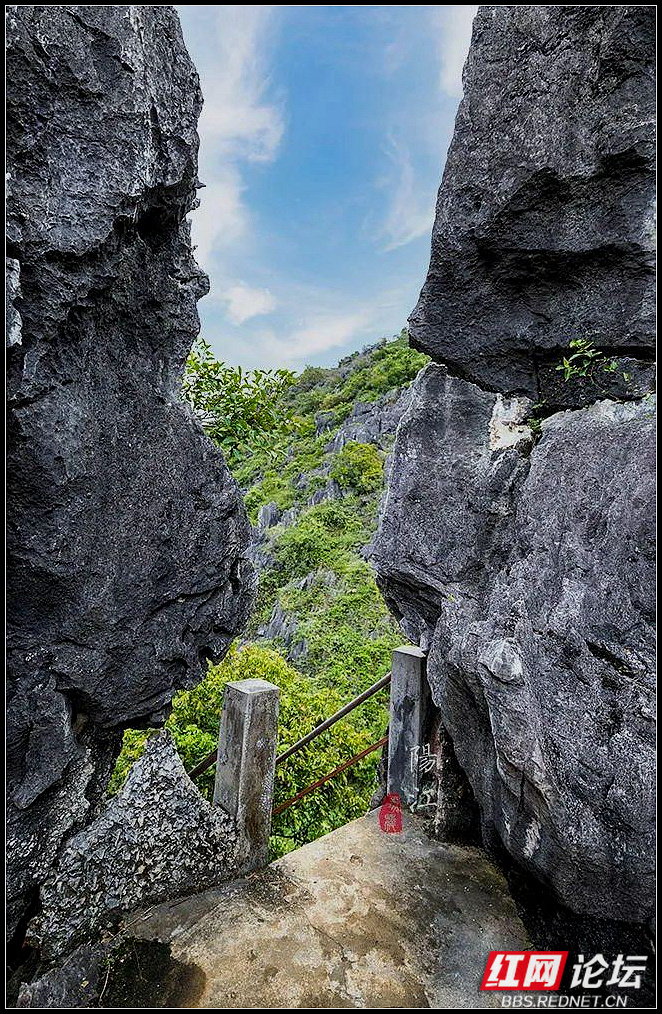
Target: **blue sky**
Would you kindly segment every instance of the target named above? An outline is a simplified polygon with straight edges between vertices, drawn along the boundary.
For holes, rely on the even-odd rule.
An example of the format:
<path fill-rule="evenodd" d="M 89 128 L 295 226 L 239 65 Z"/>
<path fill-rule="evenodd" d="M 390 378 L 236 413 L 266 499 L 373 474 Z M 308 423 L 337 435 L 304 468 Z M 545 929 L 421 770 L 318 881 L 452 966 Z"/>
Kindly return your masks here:
<path fill-rule="evenodd" d="M 193 237 L 199 261 L 211 277 L 211 293 L 199 305 L 203 333 L 218 357 L 235 366 L 301 368 L 308 363 L 327 366 L 352 350 L 399 332 L 415 302 L 427 269 L 434 204 L 461 90 L 461 71 L 468 48 L 475 6 L 185 6 L 178 7 L 187 46 L 200 75 L 205 104 L 199 125 L 201 206 L 193 216 Z"/>

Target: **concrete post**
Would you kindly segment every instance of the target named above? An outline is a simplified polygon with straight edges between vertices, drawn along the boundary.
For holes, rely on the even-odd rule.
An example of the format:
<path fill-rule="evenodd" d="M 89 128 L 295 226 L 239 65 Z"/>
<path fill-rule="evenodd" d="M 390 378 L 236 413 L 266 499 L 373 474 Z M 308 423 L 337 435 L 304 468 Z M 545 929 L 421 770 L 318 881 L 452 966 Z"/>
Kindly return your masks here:
<path fill-rule="evenodd" d="M 410 806 L 417 801 L 419 777 L 418 760 L 424 741 L 426 722 L 430 712 L 431 697 L 425 671 L 425 655 L 420 648 L 411 646 L 395 649 L 392 656 L 388 758 L 387 793 L 398 793 L 403 805 Z"/>
<path fill-rule="evenodd" d="M 278 722 L 279 688 L 262 679 L 247 679 L 226 684 L 221 717 L 214 797 L 214 804 L 221 807 L 236 820 L 239 836 L 238 860 L 243 873 L 266 864 L 273 804 L 274 778 Z"/>

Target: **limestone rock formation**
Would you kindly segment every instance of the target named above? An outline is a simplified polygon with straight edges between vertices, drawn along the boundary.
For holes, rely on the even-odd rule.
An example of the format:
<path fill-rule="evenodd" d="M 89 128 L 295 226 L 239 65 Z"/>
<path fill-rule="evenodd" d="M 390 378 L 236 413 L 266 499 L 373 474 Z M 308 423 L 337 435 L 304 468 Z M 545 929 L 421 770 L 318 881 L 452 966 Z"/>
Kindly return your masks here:
<path fill-rule="evenodd" d="M 82 945 L 69 955 L 63 965 L 48 970 L 44 975 L 29 983 L 21 983 L 15 1007 L 19 1009 L 91 1009 L 98 1005 L 99 995 L 103 987 L 114 947 Z"/>
<path fill-rule="evenodd" d="M 200 794 L 186 774 L 169 732 L 164 730 L 148 738 L 144 753 L 132 768 L 122 789 L 103 809 L 97 820 L 68 840 L 41 891 L 43 909 L 35 926 L 44 956 L 58 958 L 137 907 L 174 898 L 214 885 L 237 870 L 235 824 L 221 808 L 211 806 Z"/>
<path fill-rule="evenodd" d="M 643 6 L 482 6 L 474 22 L 472 45 L 464 72 L 465 95 L 460 105 L 437 204 L 429 275 L 409 323 L 412 343 L 461 375 L 493 390 L 540 397 L 539 385 L 555 387 L 553 366 L 571 339 L 582 338 L 625 359 L 624 366 L 636 381 L 637 395 L 646 382 L 646 361 L 654 356 L 653 208 L 655 139 L 654 8 Z M 627 390 L 609 384 L 609 395 L 623 396 Z"/>
<path fill-rule="evenodd" d="M 174 691 L 198 682 L 207 656 L 220 657 L 245 621 L 253 596 L 253 571 L 245 556 L 251 532 L 239 494 L 226 466 L 178 394 L 184 363 L 199 326 L 195 302 L 207 289 L 207 281 L 193 259 L 186 215 L 195 206 L 200 88 L 173 8 L 150 6 L 10 6 L 8 10 L 8 243 L 10 291 L 9 405 L 9 880 L 10 930 L 35 906 L 38 890 L 66 839 L 92 820 L 113 763 L 122 727 L 162 723 Z"/>
<path fill-rule="evenodd" d="M 374 554 L 381 589 L 409 636 L 428 651 L 428 677 L 440 717 L 478 802 L 485 841 L 500 845 L 577 913 L 643 922 L 652 914 L 654 804 L 654 405 L 647 368 L 652 326 L 648 301 L 651 201 L 648 124 L 654 20 L 650 8 L 482 7 L 476 19 L 457 126 L 438 201 L 430 273 L 411 323 L 415 344 L 438 360 L 420 374 L 397 434 Z M 564 397 L 550 396 L 549 376 L 573 335 L 590 339 L 611 355 L 624 351 L 642 367 L 636 382 L 612 391 L 555 375 Z M 535 402 L 545 399 L 547 417 L 530 424 Z"/>
<path fill-rule="evenodd" d="M 372 403 L 356 402 L 349 416 L 341 425 L 326 447 L 328 452 L 338 452 L 350 441 L 374 444 L 384 449 L 389 445 L 398 423 L 409 401 L 409 387 L 401 388 L 395 388 Z"/>

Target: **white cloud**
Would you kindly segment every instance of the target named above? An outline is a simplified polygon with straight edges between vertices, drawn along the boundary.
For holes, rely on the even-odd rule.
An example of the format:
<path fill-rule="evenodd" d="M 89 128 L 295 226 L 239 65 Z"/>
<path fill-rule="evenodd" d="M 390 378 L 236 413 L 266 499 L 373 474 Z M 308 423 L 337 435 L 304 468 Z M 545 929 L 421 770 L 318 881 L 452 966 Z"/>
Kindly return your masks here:
<path fill-rule="evenodd" d="M 419 171 L 417 175 L 411 153 L 423 147 L 437 146 L 439 129 L 438 121 L 411 116 L 412 126 L 404 138 L 401 130 L 397 138 L 389 135 L 386 152 L 391 167 L 380 184 L 388 191 L 388 206 L 378 237 L 385 251 L 394 250 L 430 233 L 435 213 L 434 192 Z M 439 69 L 439 87 L 441 93 L 451 98 L 462 96 L 462 71 L 469 48 L 473 21 L 478 5 L 442 5 L 429 8 L 430 22 L 436 46 Z M 424 134 L 419 128 L 424 123 L 427 131 L 431 122 L 434 129 Z"/>
<path fill-rule="evenodd" d="M 370 322 L 370 315 L 365 309 L 354 313 L 331 316 L 316 316 L 283 335 L 277 335 L 272 332 L 266 332 L 263 336 L 270 356 L 281 362 L 291 364 L 304 361 L 309 357 L 347 344 L 364 331 Z"/>
<path fill-rule="evenodd" d="M 227 249 L 246 236 L 248 228 L 246 211 L 242 199 L 243 190 L 240 173 L 235 166 L 228 165 L 215 181 L 206 184 L 199 193 L 201 208 L 192 217 L 192 237 L 196 250 L 196 259 L 205 269 L 211 269 L 214 252 L 218 254 L 221 248 Z"/>
<path fill-rule="evenodd" d="M 205 101 L 200 119 L 199 132 L 204 141 L 201 152 L 202 170 L 213 171 L 213 163 L 220 158 L 242 158 L 254 161 L 271 161 L 274 157 L 283 133 L 283 123 L 280 105 L 266 100 L 269 81 L 265 68 L 264 51 L 268 41 L 274 7 L 267 6 L 234 6 L 220 5 L 215 8 L 215 23 L 214 58 L 205 69 L 204 88 Z"/>
<path fill-rule="evenodd" d="M 275 158 L 284 131 L 282 103 L 269 97 L 270 83 L 265 64 L 272 28 L 274 8 L 270 6 L 220 5 L 208 8 L 205 17 L 186 23 L 195 35 L 196 61 L 200 72 L 204 103 L 198 126 L 200 138 L 199 176 L 205 187 L 199 194 L 201 206 L 192 216 L 192 239 L 197 248 L 197 259 L 214 277 L 216 285 L 228 273 L 224 269 L 229 250 L 250 235 L 250 214 L 244 198 L 242 164 L 250 162 L 270 162 Z M 186 19 L 186 9 L 181 9 L 182 18 Z"/>
<path fill-rule="evenodd" d="M 384 249 L 388 251 L 405 245 L 415 239 L 430 232 L 434 216 L 434 201 L 427 187 L 421 187 L 417 181 L 409 151 L 403 144 L 390 137 L 388 141 L 387 154 L 391 164 L 391 171 L 384 182 L 390 192 L 389 207 L 382 229 L 382 235 L 385 241 Z"/>
<path fill-rule="evenodd" d="M 441 5 L 432 8 L 431 14 L 433 26 L 437 40 L 437 48 L 440 65 L 440 74 L 439 81 L 441 91 L 451 97 L 462 97 L 462 71 L 469 49 L 473 21 L 479 5 Z"/>
<path fill-rule="evenodd" d="M 382 336 L 390 336 L 399 325 L 393 321 L 404 321 L 404 310 L 412 296 L 407 287 L 385 288 L 359 304 L 347 306 L 347 298 L 341 293 L 294 285 L 279 294 L 279 305 L 286 310 L 293 305 L 315 307 L 300 320 L 292 320 L 287 313 L 275 326 L 248 326 L 232 334 L 226 333 L 216 349 L 219 358 L 265 367 L 287 366 L 291 368 L 301 368 L 312 360 L 324 359 L 324 354 L 336 350 L 345 350 L 373 343 Z"/>
<path fill-rule="evenodd" d="M 223 293 L 222 298 L 227 305 L 227 316 L 234 325 L 240 325 L 252 318 L 270 313 L 276 308 L 277 304 L 276 300 L 268 289 L 254 288 L 242 283 L 237 283 L 228 287 Z"/>

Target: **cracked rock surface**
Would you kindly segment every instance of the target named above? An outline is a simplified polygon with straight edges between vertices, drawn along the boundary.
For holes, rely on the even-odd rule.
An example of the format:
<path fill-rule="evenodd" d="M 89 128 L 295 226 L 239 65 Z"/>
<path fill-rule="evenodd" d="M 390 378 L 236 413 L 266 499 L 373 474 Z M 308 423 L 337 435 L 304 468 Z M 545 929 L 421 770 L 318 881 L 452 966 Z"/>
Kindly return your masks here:
<path fill-rule="evenodd" d="M 121 727 L 162 723 L 174 691 L 199 681 L 206 656 L 221 657 L 246 619 L 253 596 L 253 573 L 245 555 L 251 532 L 238 491 L 225 465 L 178 394 L 185 360 L 199 327 L 196 306 L 208 283 L 193 259 L 186 216 L 195 203 L 200 89 L 173 8 L 149 6 L 10 6 L 8 10 L 8 100 L 9 456 L 9 658 L 8 739 L 9 929 L 35 906 L 38 888 L 54 864 L 64 839 L 93 820 L 117 752 Z"/>
<path fill-rule="evenodd" d="M 414 344 L 435 358 L 412 386 L 412 399 L 397 432 L 380 524 L 372 549 L 380 587 L 409 637 L 428 651 L 428 675 L 435 704 L 479 804 L 484 839 L 499 845 L 576 913 L 644 923 L 653 912 L 654 748 L 654 403 L 648 366 L 652 321 L 648 299 L 651 202 L 649 118 L 653 20 L 650 8 L 490 7 L 479 9 L 465 73 L 465 90 L 437 206 L 430 273 L 411 321 Z M 615 354 L 624 349 L 643 368 L 636 381 L 617 390 L 570 380 L 554 395 L 540 364 L 576 334 Z M 531 412 L 545 398 L 546 418 L 531 428 Z"/>

